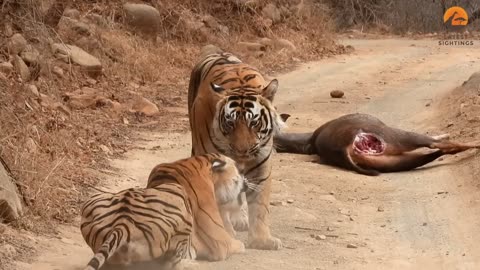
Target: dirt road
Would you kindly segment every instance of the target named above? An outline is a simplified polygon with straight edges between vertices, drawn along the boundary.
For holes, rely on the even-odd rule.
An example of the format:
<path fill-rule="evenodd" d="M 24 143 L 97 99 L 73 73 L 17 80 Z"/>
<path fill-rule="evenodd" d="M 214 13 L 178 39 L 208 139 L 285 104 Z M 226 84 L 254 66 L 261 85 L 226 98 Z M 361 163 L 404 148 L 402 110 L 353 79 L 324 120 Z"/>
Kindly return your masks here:
<path fill-rule="evenodd" d="M 474 159 L 462 159 L 475 153 L 469 152 L 433 163 L 428 169 L 370 177 L 310 162 L 315 158 L 307 156 L 280 154 L 275 155 L 272 201 L 294 201 L 281 206 L 271 206 L 271 226 L 273 235 L 282 239 L 285 248 L 279 251 L 248 250 L 245 254 L 233 256 L 225 262 L 213 263 L 199 263 L 197 269 L 253 269 L 257 270 L 342 269 L 480 269 L 480 233 L 480 198 L 478 190 L 471 185 L 472 179 L 468 171 Z M 337 57 L 319 62 L 307 64 L 290 73 L 277 76 L 281 86 L 275 101 L 280 111 L 290 113 L 289 131 L 310 131 L 331 118 L 352 112 L 364 112 L 376 115 L 387 123 L 395 126 L 433 134 L 441 133 L 446 124 L 436 117 L 439 108 L 435 105 L 442 96 L 468 78 L 472 72 L 480 70 L 480 47 L 440 47 L 435 40 L 348 40 L 343 42 L 356 48 L 354 55 Z M 111 161 L 122 176 L 107 176 L 110 190 L 134 186 L 144 186 L 151 168 L 156 164 L 190 156 L 190 143 L 189 134 L 140 134 L 144 140 L 138 141 L 138 148 L 127 153 L 124 159 Z M 58 238 L 38 238 L 40 254 L 33 264 L 18 264 L 17 269 L 54 270 L 82 269 L 92 254 L 83 242 L 77 227 L 62 227 Z M 346 99 L 332 100 L 328 93 L 335 89 L 346 91 Z M 315 235 L 326 235 L 326 240 L 316 240 Z"/>

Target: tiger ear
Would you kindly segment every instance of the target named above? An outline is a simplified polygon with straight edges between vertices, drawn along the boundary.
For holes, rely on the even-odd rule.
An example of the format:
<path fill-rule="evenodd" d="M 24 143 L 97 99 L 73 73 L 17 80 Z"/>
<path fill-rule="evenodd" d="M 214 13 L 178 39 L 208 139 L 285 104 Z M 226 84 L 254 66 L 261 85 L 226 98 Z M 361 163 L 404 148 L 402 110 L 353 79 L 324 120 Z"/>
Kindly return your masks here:
<path fill-rule="evenodd" d="M 226 162 L 222 160 L 218 159 L 214 159 L 212 162 L 212 170 L 215 172 L 222 170 L 225 167 L 226 163 Z"/>
<path fill-rule="evenodd" d="M 220 93 L 224 91 L 225 89 L 221 86 L 217 85 L 213 83 L 210 83 L 210 85 L 213 91 L 218 92 L 216 93 Z"/>
<path fill-rule="evenodd" d="M 273 102 L 273 100 L 278 88 L 278 81 L 277 79 L 273 79 L 262 91 L 262 96 L 267 99 L 271 102 Z"/>

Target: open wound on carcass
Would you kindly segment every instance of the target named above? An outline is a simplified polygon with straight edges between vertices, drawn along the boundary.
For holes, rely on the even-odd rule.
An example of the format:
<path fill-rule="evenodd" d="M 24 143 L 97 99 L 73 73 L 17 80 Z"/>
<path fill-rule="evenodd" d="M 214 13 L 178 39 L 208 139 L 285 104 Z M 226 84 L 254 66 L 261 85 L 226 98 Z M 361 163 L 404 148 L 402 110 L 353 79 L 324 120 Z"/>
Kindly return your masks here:
<path fill-rule="evenodd" d="M 359 132 L 355 137 L 353 143 L 353 147 L 355 151 L 359 154 L 370 155 L 381 155 L 385 151 L 386 145 L 383 139 L 379 136 L 373 133 L 369 133 Z"/>

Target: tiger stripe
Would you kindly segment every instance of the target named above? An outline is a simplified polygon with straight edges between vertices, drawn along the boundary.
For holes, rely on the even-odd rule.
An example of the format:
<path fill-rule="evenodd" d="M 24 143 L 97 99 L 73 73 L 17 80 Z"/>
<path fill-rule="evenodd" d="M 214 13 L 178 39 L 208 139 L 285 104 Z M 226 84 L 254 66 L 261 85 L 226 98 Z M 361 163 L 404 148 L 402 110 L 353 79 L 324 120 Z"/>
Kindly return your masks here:
<path fill-rule="evenodd" d="M 256 68 L 244 63 L 232 54 L 216 50 L 215 53 L 207 54 L 196 64 L 191 73 L 188 95 L 188 109 L 192 140 L 192 156 L 209 153 L 220 153 L 234 159 L 242 168 L 242 172 L 251 184 L 246 193 L 248 208 L 248 218 L 245 210 L 241 211 L 240 218 L 231 209 L 240 208 L 232 205 L 221 207 L 224 226 L 231 227 L 230 220 L 234 220 L 235 225 L 248 223 L 249 231 L 249 246 L 253 248 L 266 249 L 277 249 L 281 247 L 281 241 L 271 236 L 268 226 L 268 212 L 270 196 L 271 176 L 271 159 L 273 151 L 273 136 L 284 126 L 284 122 L 277 113 L 272 103 L 278 84 L 276 80 L 267 83 L 261 73 Z M 244 201 L 240 199 L 235 202 L 242 201 L 242 210 L 246 207 Z"/>
<path fill-rule="evenodd" d="M 182 259 L 194 259 L 221 260 L 235 253 L 243 252 L 243 244 L 230 237 L 223 226 L 216 202 L 216 191 L 226 187 L 233 191 L 231 200 L 235 199 L 243 186 L 243 178 L 239 173 L 233 160 L 221 155 L 215 154 L 195 157 L 158 165 L 151 171 L 146 188 L 131 188 L 113 194 L 109 193 L 96 194 L 84 203 L 81 212 L 81 223 L 80 228 L 83 237 L 94 253 L 85 270 L 98 270 L 107 262 L 113 265 L 124 265 L 148 262 L 155 262 L 165 264 L 169 270 L 180 267 Z"/>

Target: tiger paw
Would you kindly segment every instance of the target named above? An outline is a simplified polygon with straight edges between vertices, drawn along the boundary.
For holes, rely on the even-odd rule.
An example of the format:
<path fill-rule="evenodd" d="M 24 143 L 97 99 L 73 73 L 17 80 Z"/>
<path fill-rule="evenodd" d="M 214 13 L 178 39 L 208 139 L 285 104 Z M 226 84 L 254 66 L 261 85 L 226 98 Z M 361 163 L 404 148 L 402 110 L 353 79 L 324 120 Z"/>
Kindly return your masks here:
<path fill-rule="evenodd" d="M 199 264 L 197 261 L 190 259 L 182 259 L 180 263 L 176 265 L 177 266 L 172 269 L 177 270 L 193 270 L 197 268 L 198 268 Z"/>
<path fill-rule="evenodd" d="M 239 211 L 232 214 L 230 218 L 232 224 L 235 231 L 246 231 L 249 229 L 249 225 L 248 214 L 246 211 Z"/>
<path fill-rule="evenodd" d="M 241 240 L 233 239 L 231 244 L 230 251 L 231 254 L 235 254 L 244 253 L 245 251 L 245 245 L 240 241 Z"/>
<path fill-rule="evenodd" d="M 268 250 L 278 250 L 282 248 L 282 243 L 280 239 L 273 237 L 269 237 L 271 238 L 261 239 L 256 238 L 258 239 L 249 240 L 247 247 L 251 249 Z"/>

